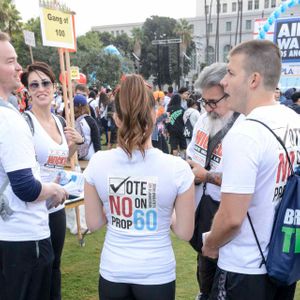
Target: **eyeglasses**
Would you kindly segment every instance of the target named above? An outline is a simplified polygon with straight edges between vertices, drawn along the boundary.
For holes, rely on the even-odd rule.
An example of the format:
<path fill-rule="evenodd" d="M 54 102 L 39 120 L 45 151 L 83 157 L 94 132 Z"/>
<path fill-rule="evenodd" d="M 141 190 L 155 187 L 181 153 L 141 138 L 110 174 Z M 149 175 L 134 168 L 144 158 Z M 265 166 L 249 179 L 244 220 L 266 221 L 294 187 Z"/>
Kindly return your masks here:
<path fill-rule="evenodd" d="M 202 97 L 200 100 L 200 101 L 204 108 L 207 104 L 211 109 L 215 109 L 216 108 L 218 103 L 225 98 L 228 97 L 228 94 L 225 93 L 220 99 L 216 100 L 207 100 Z"/>
<path fill-rule="evenodd" d="M 29 90 L 30 88 L 33 92 L 34 91 L 41 87 L 48 89 L 54 84 L 51 81 L 47 80 L 41 80 L 43 81 L 39 82 L 36 81 L 29 84 Z"/>

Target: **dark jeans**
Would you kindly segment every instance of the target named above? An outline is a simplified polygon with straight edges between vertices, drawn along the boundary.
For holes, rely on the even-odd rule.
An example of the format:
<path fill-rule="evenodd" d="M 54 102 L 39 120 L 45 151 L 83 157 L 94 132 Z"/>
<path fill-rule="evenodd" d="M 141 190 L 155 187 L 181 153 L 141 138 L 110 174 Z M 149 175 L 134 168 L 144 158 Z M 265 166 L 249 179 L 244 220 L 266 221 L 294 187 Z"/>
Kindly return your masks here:
<path fill-rule="evenodd" d="M 0 300 L 50 300 L 50 288 L 51 274 L 53 259 L 53 252 L 50 238 L 38 241 L 24 241 L 20 242 L 0 241 Z"/>
<path fill-rule="evenodd" d="M 209 299 L 212 300 L 281 300 L 293 300 L 294 296 L 295 286 L 296 284 L 286 287 L 278 287 L 271 282 L 267 274 L 257 275 L 251 275 L 228 272 L 217 268 L 216 274 L 212 291 Z"/>
<path fill-rule="evenodd" d="M 213 285 L 215 275 L 217 267 L 217 260 L 213 260 L 203 256 L 202 255 L 201 253 L 198 253 L 197 260 L 198 264 L 197 265 L 197 279 L 199 287 L 201 293 L 205 295 L 210 295 L 211 290 Z"/>
<path fill-rule="evenodd" d="M 166 284 L 156 285 L 144 285 L 121 283 L 117 283 L 111 282 L 105 279 L 100 275 L 99 280 L 99 299 L 102 300 L 175 300 L 175 281 Z"/>
<path fill-rule="evenodd" d="M 65 237 L 66 231 L 66 217 L 65 208 L 60 210 L 49 214 L 49 224 L 54 255 L 54 259 L 52 271 L 51 283 L 51 287 L 50 300 L 61 300 L 61 273 L 60 269 L 61 257 L 64 244 Z"/>

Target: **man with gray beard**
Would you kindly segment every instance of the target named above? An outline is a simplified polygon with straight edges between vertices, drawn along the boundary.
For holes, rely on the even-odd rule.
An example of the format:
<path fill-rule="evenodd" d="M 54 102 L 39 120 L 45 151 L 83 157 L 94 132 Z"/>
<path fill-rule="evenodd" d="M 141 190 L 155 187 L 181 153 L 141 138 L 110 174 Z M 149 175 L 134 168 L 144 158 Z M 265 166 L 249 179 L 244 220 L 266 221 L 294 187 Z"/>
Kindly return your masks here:
<path fill-rule="evenodd" d="M 190 159 L 189 162 L 195 175 L 196 193 L 195 191 L 196 202 L 199 206 L 201 218 L 197 219 L 202 232 L 209 231 L 214 214 L 218 208 L 221 194 L 220 189 L 222 178 L 222 139 L 239 115 L 228 109 L 226 100 L 227 96 L 220 84 L 220 82 L 225 75 L 227 70 L 225 63 L 215 63 L 205 68 L 204 68 L 195 84 L 195 88 L 200 90 L 202 96 L 201 103 L 207 112 L 201 115 L 194 127 L 192 140 L 187 149 L 187 155 Z M 197 276 L 200 292 L 196 299 L 201 300 L 209 299 L 217 264 L 216 260 L 209 259 L 203 256 L 201 252 L 198 252 L 197 265 Z M 208 147 L 212 140 L 212 144 L 216 144 L 209 158 L 207 157 Z"/>

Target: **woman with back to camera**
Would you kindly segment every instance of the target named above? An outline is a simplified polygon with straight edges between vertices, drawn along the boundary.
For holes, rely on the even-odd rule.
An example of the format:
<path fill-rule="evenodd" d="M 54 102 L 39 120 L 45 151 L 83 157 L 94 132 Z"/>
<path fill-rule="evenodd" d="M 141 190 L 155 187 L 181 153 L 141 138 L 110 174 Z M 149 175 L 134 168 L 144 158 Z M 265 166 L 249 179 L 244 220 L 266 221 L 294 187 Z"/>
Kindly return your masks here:
<path fill-rule="evenodd" d="M 33 135 L 33 140 L 38 163 L 40 164 L 42 182 L 50 182 L 57 181 L 57 178 L 67 162 L 67 159 L 73 155 L 77 148 L 77 144 L 82 143 L 82 137 L 74 128 L 68 127 L 63 128 L 63 124 L 58 117 L 51 113 L 51 104 L 54 94 L 54 88 L 55 76 L 51 69 L 46 63 L 40 62 L 36 62 L 27 66 L 26 70 L 22 73 L 21 80 L 23 84 L 28 90 L 30 94 L 32 102 L 32 109 L 24 113 L 28 114 L 24 116 L 30 127 Z M 52 270 L 50 300 L 57 300 L 61 299 L 61 284 L 60 261 L 65 238 L 66 226 L 66 218 L 64 205 L 59 205 L 58 207 L 49 209 L 49 224 L 51 235 L 51 240 L 54 252 L 54 260 Z"/>
<path fill-rule="evenodd" d="M 156 299 L 175 300 L 175 260 L 170 237 L 170 227 L 179 238 L 188 241 L 192 236 L 194 224 L 194 192 L 193 175 L 189 166 L 180 158 L 165 154 L 151 145 L 151 135 L 155 121 L 155 101 L 151 92 L 140 75 L 129 75 L 121 84 L 116 94 L 115 101 L 116 106 L 115 119 L 118 130 L 118 148 L 99 152 L 93 155 L 84 173 L 85 179 L 85 198 L 86 218 L 89 229 L 93 231 L 102 228 L 107 222 L 107 231 L 101 256 L 99 286 L 99 296 L 101 300 L 130 300 L 151 300 Z"/>

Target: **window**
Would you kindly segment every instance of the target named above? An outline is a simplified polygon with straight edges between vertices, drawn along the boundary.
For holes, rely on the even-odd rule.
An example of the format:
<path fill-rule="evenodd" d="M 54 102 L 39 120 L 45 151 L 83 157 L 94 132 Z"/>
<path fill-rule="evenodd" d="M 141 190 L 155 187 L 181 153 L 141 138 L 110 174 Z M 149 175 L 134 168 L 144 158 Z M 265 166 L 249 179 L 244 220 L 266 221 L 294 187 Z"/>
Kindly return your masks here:
<path fill-rule="evenodd" d="M 276 7 L 276 0 L 271 0 L 271 7 L 274 8 Z"/>
<path fill-rule="evenodd" d="M 116 34 L 118 37 L 119 33 L 119 30 L 116 30 Z"/>
<path fill-rule="evenodd" d="M 223 49 L 223 62 L 227 62 L 228 60 L 228 55 L 232 47 L 233 46 L 227 45 L 225 45 Z"/>
<path fill-rule="evenodd" d="M 238 4 L 238 10 L 241 11 L 242 7 L 242 1 L 239 1 Z"/>
<path fill-rule="evenodd" d="M 227 13 L 227 3 L 223 3 L 223 13 Z"/>
<path fill-rule="evenodd" d="M 236 2 L 233 2 L 232 5 L 232 12 L 236 12 L 237 8 L 236 6 Z"/>
<path fill-rule="evenodd" d="M 254 3 L 254 8 L 255 10 L 259 9 L 259 0 L 255 0 Z"/>
<path fill-rule="evenodd" d="M 221 7 L 220 3 L 217 3 L 216 6 L 216 12 L 219 13 L 221 12 L 221 9 L 220 11 Z"/>
<path fill-rule="evenodd" d="M 210 34 L 213 30 L 213 24 L 211 23 L 209 23 L 207 27 L 207 30 Z"/>
<path fill-rule="evenodd" d="M 252 20 L 246 20 L 245 25 L 245 29 L 247 30 L 251 30 L 252 28 Z"/>
<path fill-rule="evenodd" d="M 207 51 L 207 64 L 209 65 L 215 62 L 215 52 L 213 47 L 212 46 L 208 46 Z"/>
<path fill-rule="evenodd" d="M 232 22 L 228 21 L 230 22 L 226 22 L 226 32 L 231 32 Z"/>
<path fill-rule="evenodd" d="M 265 0 L 264 3 L 264 8 L 269 8 L 269 0 Z"/>
<path fill-rule="evenodd" d="M 251 0 L 249 1 L 248 2 L 248 10 L 252 10 L 253 8 L 253 1 Z"/>

